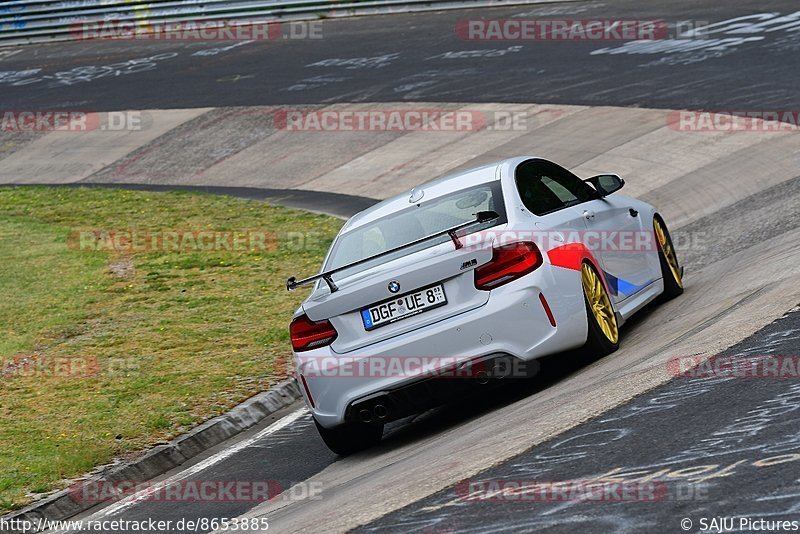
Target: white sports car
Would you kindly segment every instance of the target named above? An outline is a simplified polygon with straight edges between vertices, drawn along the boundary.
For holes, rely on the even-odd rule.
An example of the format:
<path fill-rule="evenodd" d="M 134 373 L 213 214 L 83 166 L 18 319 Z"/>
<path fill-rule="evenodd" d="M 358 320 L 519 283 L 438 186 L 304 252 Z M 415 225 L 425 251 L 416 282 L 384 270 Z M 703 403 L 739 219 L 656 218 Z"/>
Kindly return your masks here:
<path fill-rule="evenodd" d="M 320 274 L 302 280 L 288 279 L 288 290 L 313 282 L 316 288 L 297 311 L 289 327 L 298 379 L 323 440 L 335 453 L 348 454 L 380 441 L 385 423 L 446 402 L 457 388 L 505 376 L 525 376 L 525 361 L 583 346 L 599 356 L 617 349 L 621 324 L 655 298 L 669 299 L 683 293 L 682 274 L 665 222 L 650 204 L 615 194 L 625 183 L 617 175 L 605 174 L 582 180 L 555 163 L 537 157 L 516 157 L 442 178 L 382 202 L 352 217 L 342 228 L 329 250 Z"/>

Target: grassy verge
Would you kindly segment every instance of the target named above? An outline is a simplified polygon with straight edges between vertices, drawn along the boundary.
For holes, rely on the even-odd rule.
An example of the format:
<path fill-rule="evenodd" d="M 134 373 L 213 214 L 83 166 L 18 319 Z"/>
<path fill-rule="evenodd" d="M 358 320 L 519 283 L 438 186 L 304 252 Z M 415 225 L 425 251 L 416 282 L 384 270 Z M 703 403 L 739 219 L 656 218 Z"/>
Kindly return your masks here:
<path fill-rule="evenodd" d="M 0 437 L 0 513 L 13 510 L 101 464 L 168 439 L 225 410 L 287 376 L 288 320 L 306 292 L 287 293 L 283 286 L 288 275 L 314 273 L 341 222 L 333 218 L 270 206 L 260 202 L 191 193 L 155 193 L 98 189 L 0 188 Z M 89 241 L 75 240 L 75 231 L 89 229 L 128 231 L 135 228 L 144 235 L 156 235 L 160 230 L 275 233 L 278 241 L 256 242 L 245 251 L 201 250 L 182 239 L 180 250 L 125 251 L 132 241 L 98 242 L 116 250 L 87 251 Z"/>

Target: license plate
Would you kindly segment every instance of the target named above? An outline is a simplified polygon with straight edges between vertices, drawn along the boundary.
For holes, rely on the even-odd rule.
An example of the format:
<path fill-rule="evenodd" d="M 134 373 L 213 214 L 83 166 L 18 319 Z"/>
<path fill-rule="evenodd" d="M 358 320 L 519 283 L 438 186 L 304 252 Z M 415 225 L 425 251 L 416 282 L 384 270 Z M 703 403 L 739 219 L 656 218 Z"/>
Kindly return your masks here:
<path fill-rule="evenodd" d="M 362 321 L 367 331 L 396 322 L 446 304 L 447 302 L 443 286 L 439 284 L 382 302 L 371 307 L 361 310 Z"/>

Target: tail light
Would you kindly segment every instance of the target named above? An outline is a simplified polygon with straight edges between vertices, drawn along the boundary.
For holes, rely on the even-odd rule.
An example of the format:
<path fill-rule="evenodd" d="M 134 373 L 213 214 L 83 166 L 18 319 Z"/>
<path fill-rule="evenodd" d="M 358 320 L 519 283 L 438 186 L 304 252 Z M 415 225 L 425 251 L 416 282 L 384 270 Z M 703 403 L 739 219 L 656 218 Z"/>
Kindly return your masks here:
<path fill-rule="evenodd" d="M 290 335 L 293 349 L 297 352 L 309 350 L 329 345 L 335 340 L 338 334 L 330 322 L 326 320 L 315 322 L 309 319 L 307 315 L 303 314 L 292 321 L 290 325 Z"/>
<path fill-rule="evenodd" d="M 493 248 L 493 259 L 488 263 L 475 269 L 475 288 L 483 290 L 490 290 L 512 281 L 532 272 L 542 264 L 542 255 L 534 242 L 517 242 Z"/>

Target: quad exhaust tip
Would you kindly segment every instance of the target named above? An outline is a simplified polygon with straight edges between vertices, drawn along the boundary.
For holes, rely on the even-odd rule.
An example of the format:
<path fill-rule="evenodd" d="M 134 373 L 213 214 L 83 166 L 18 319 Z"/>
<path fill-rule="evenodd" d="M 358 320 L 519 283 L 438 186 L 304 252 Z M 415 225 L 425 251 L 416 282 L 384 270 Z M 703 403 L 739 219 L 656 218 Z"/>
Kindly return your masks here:
<path fill-rule="evenodd" d="M 388 410 L 385 405 L 380 404 L 376 404 L 373 410 L 374 415 L 379 419 L 383 420 L 384 419 L 388 416 Z"/>
<path fill-rule="evenodd" d="M 478 383 L 482 385 L 488 384 L 490 380 L 490 378 L 489 374 L 485 371 L 480 371 L 475 374 L 475 377 Z"/>
<path fill-rule="evenodd" d="M 385 405 L 381 404 L 377 404 L 370 410 L 365 408 L 358 411 L 359 419 L 364 423 L 369 423 L 375 420 L 385 420 L 389 415 L 389 410 Z"/>
<path fill-rule="evenodd" d="M 500 363 L 496 363 L 492 370 L 492 378 L 498 379 L 503 379 L 506 375 L 508 370 L 504 368 Z"/>

